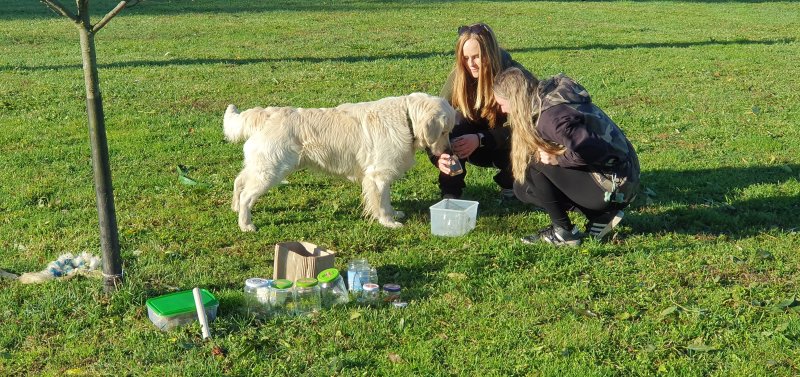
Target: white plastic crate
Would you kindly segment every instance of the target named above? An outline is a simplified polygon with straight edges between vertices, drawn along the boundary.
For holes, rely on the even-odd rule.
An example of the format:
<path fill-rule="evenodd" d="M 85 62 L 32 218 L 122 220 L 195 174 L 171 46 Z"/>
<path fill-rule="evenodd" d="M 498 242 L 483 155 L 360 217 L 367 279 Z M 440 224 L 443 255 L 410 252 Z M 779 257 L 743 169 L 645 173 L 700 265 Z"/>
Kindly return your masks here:
<path fill-rule="evenodd" d="M 430 207 L 431 223 L 431 231 L 433 235 L 448 236 L 460 236 L 465 234 L 475 227 L 478 207 L 479 202 L 466 200 L 452 199 L 444 199 Z"/>

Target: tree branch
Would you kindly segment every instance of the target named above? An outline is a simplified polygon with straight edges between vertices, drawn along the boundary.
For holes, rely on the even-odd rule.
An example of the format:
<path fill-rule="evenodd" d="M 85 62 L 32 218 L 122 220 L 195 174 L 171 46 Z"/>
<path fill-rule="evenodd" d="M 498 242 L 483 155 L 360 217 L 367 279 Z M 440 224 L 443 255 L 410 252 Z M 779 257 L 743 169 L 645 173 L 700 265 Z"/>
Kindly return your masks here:
<path fill-rule="evenodd" d="M 126 6 L 128 0 L 123 0 L 113 9 L 108 13 L 96 24 L 94 26 L 91 31 L 93 34 L 96 33 L 101 29 L 115 16 L 123 10 Z M 51 1 L 47 0 L 45 1 Z"/>
<path fill-rule="evenodd" d="M 72 20 L 76 22 L 79 22 L 78 18 L 74 15 L 68 10 L 57 0 L 39 0 L 42 2 L 49 8 L 55 12 Z"/>

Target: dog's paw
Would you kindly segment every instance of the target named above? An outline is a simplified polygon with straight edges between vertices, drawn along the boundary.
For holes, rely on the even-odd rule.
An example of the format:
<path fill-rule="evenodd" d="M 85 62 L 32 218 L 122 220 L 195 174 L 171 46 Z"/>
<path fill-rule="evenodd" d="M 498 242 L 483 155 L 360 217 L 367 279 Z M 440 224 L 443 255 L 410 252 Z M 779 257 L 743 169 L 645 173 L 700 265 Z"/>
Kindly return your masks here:
<path fill-rule="evenodd" d="M 250 224 L 243 224 L 245 225 L 240 224 L 240 228 L 242 232 L 255 232 L 257 229 L 252 223 Z"/>
<path fill-rule="evenodd" d="M 238 203 L 232 203 L 231 207 L 230 207 L 233 212 L 237 213 L 239 212 L 239 208 Z"/>
<path fill-rule="evenodd" d="M 401 211 L 394 211 L 394 216 L 392 217 L 396 220 L 404 219 L 405 217 L 405 213 Z"/>
<path fill-rule="evenodd" d="M 389 219 L 390 220 L 384 219 L 382 219 L 378 222 L 382 225 L 389 228 L 393 228 L 393 229 L 402 227 L 403 225 L 402 223 Z"/>

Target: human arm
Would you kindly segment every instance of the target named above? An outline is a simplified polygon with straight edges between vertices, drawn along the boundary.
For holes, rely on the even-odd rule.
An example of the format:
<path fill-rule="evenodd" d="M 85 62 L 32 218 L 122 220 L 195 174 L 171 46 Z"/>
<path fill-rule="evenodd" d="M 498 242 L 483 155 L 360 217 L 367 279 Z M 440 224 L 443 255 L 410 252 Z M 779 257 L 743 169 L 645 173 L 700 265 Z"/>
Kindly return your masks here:
<path fill-rule="evenodd" d="M 609 154 L 609 144 L 596 135 L 590 132 L 586 125 L 586 119 L 584 114 L 566 105 L 557 105 L 543 112 L 541 118 L 537 124 L 537 128 L 542 138 L 565 147 L 564 153 L 554 157 L 558 165 L 564 167 L 577 167 L 602 164 Z"/>

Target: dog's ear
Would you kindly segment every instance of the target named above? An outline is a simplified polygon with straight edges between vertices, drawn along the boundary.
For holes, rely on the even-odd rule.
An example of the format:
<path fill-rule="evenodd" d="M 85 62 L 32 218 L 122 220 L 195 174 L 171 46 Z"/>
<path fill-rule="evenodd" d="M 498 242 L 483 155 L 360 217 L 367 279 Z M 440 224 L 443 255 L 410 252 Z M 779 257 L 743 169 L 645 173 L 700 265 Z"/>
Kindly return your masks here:
<path fill-rule="evenodd" d="M 445 134 L 449 134 L 452 130 L 455 122 L 455 110 L 442 98 L 419 93 L 414 93 L 408 97 L 407 103 L 408 107 L 408 112 L 416 138 L 421 139 L 427 148 L 433 145 Z"/>

